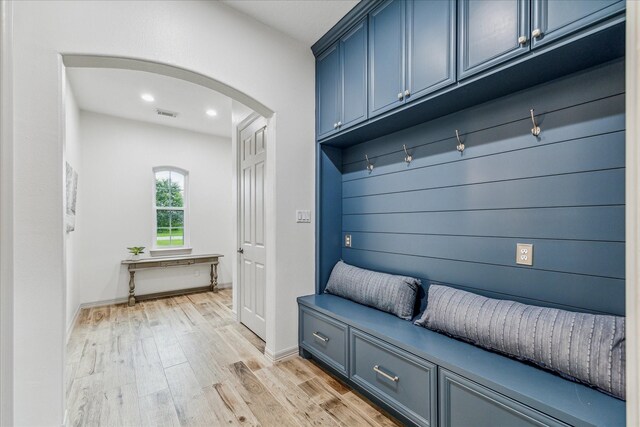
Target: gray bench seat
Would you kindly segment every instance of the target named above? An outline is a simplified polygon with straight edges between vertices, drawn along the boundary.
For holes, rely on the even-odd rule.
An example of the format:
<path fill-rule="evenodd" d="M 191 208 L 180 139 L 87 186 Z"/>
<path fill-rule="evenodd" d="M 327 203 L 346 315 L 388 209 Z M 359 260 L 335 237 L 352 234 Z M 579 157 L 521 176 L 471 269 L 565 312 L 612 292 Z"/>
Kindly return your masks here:
<path fill-rule="evenodd" d="M 544 370 L 417 326 L 410 321 L 403 320 L 393 315 L 332 295 L 324 294 L 298 297 L 299 304 L 375 337 L 429 362 L 481 385 L 570 425 L 625 426 L 625 402 L 583 385 L 569 381 L 557 375 Z"/>

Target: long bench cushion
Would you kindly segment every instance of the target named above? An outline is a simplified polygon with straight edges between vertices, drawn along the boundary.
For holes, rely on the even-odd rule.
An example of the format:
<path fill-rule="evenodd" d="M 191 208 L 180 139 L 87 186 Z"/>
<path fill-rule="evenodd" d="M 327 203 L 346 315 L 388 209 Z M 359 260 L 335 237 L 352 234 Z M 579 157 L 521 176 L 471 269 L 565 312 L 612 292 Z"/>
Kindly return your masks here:
<path fill-rule="evenodd" d="M 427 309 L 415 324 L 465 340 L 479 346 L 506 354 L 556 372 L 569 379 L 587 384 L 621 399 L 625 399 L 625 317 L 588 314 L 522 304 L 514 301 L 492 299 L 446 286 L 429 285 Z"/>
<path fill-rule="evenodd" d="M 392 313 L 405 320 L 412 320 L 416 298 L 418 289 L 421 283 L 419 279 L 409 277 L 392 275 L 359 268 L 340 261 L 333 267 L 325 292 L 349 299 L 359 303 Z"/>

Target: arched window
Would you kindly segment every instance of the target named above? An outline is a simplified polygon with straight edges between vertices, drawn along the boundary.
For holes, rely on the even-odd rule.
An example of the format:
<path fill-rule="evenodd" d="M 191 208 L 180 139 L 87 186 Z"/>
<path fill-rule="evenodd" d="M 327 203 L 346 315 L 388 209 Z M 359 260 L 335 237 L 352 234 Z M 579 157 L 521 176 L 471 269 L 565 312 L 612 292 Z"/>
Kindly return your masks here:
<path fill-rule="evenodd" d="M 174 167 L 163 166 L 154 168 L 154 213 L 155 223 L 153 239 L 154 249 L 177 249 L 189 247 L 188 210 L 188 171 Z"/>

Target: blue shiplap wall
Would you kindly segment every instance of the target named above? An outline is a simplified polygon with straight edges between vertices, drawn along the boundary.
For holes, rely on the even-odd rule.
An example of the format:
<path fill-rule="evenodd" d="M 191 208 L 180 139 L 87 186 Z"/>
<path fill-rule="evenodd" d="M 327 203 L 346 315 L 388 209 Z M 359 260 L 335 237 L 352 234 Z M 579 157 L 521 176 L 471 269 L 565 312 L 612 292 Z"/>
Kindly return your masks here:
<path fill-rule="evenodd" d="M 332 264 L 339 255 L 348 263 L 375 270 L 416 276 L 423 280 L 422 309 L 425 305 L 424 291 L 430 283 L 447 284 L 489 296 L 574 310 L 624 314 L 624 206 L 625 202 L 624 103 L 624 62 L 617 61 L 499 99 L 370 141 L 347 148 L 333 158 L 342 161 L 342 168 L 331 168 L 330 182 L 342 185 L 341 192 L 333 186 L 334 210 L 342 197 L 342 217 L 332 219 L 331 230 L 339 227 L 353 238 L 352 248 L 343 247 L 322 258 Z M 515 265 L 516 242 L 534 243 L 534 266 L 530 267 Z M 530 109 L 534 107 L 542 132 L 536 139 L 531 133 Z M 459 130 L 466 148 L 462 155 L 456 151 L 455 129 Z M 410 166 L 404 162 L 403 143 L 409 147 L 414 159 Z M 371 174 L 365 170 L 365 152 L 376 166 Z M 321 288 L 328 276 L 327 265 L 320 268 Z"/>

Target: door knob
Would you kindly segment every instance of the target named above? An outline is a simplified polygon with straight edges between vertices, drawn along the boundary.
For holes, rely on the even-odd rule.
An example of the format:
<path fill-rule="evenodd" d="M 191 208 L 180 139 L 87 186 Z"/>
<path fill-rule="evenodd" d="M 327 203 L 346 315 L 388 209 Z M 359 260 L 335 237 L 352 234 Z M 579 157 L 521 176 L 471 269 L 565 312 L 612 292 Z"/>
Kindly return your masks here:
<path fill-rule="evenodd" d="M 534 38 L 538 38 L 542 35 L 542 31 L 539 29 L 535 29 L 534 31 L 533 29 L 532 36 Z"/>
<path fill-rule="evenodd" d="M 334 123 L 333 127 L 335 128 L 333 129 L 337 129 L 338 127 L 338 123 Z"/>
<path fill-rule="evenodd" d="M 342 126 L 342 125 L 341 121 L 338 121 L 337 126 L 338 128 Z"/>
<path fill-rule="evenodd" d="M 405 97 L 409 97 L 410 96 L 410 92 L 409 90 L 405 90 L 404 95 Z"/>
<path fill-rule="evenodd" d="M 240 248 L 236 251 L 240 254 L 243 254 L 244 253 L 244 249 L 243 248 Z"/>
<path fill-rule="evenodd" d="M 401 92 L 396 96 L 398 96 L 398 100 L 402 100 L 403 98 L 403 93 Z"/>
<path fill-rule="evenodd" d="M 525 45 L 527 41 L 527 37 L 525 36 L 520 36 L 518 39 L 518 43 L 521 45 Z"/>

